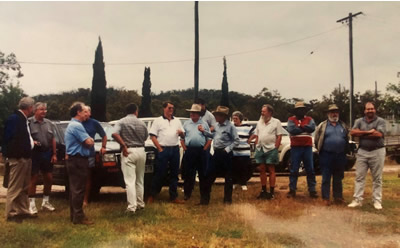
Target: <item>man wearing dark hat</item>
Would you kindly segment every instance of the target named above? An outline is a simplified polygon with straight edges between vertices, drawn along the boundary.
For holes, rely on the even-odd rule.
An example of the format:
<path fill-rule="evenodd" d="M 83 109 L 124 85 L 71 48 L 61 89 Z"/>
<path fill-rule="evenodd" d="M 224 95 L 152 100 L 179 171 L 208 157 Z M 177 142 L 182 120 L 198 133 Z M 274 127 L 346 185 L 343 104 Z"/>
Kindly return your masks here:
<path fill-rule="evenodd" d="M 211 138 L 207 138 L 199 129 L 200 125 L 204 130 L 209 131 L 207 123 L 200 119 L 201 106 L 197 104 L 193 104 L 191 109 L 186 109 L 186 111 L 190 112 L 190 120 L 188 120 L 184 123 L 183 127 L 185 134 L 184 139 L 181 139 L 181 144 L 185 153 L 183 158 L 186 165 L 184 179 L 184 199 L 188 200 L 191 196 L 195 181 L 196 171 L 198 172 L 200 182 L 200 193 L 201 197 L 200 204 L 207 202 L 207 189 L 205 176 L 207 161 L 209 158 L 209 148 L 211 144 Z"/>
<path fill-rule="evenodd" d="M 315 129 L 315 124 L 314 120 L 310 117 L 305 115 L 307 113 L 307 109 L 302 101 L 295 103 L 294 116 L 289 117 L 287 125 L 287 129 L 290 135 L 291 145 L 291 157 L 290 180 L 289 186 L 290 190 L 288 194 L 288 198 L 296 196 L 298 173 L 301 161 L 303 161 L 306 170 L 307 176 L 307 182 L 309 194 L 311 198 L 317 198 L 316 188 L 315 190 L 316 182 L 314 168 L 313 164 L 312 139 L 312 134 Z"/>
<path fill-rule="evenodd" d="M 232 159 L 233 153 L 232 151 L 235 146 L 238 146 L 240 141 L 235 126 L 228 120 L 229 112 L 229 108 L 224 106 L 218 106 L 216 110 L 213 113 L 216 119 L 217 123 L 215 127 L 215 132 L 213 133 L 206 132 L 204 128 L 199 127 L 199 130 L 209 137 L 214 137 L 213 149 L 214 147 L 214 153 L 212 157 L 211 167 L 209 171 L 208 184 L 208 197 L 207 202 L 204 202 L 204 204 L 208 204 L 209 200 L 209 195 L 211 191 L 212 184 L 214 183 L 217 174 L 221 173 L 225 176 L 224 193 L 224 203 L 228 204 L 232 204 L 232 192 L 233 188 L 232 171 Z"/>
<path fill-rule="evenodd" d="M 332 190 L 333 192 L 334 203 L 339 204 L 344 203 L 342 192 L 343 191 L 342 184 L 342 180 L 344 177 L 344 173 L 346 161 L 346 148 L 348 145 L 348 131 L 345 123 L 339 120 L 339 109 L 335 104 L 331 104 L 328 108 L 327 119 L 319 124 L 316 129 L 314 143 L 315 141 L 315 146 L 319 152 L 320 165 L 322 173 L 321 195 L 325 205 L 330 206 L 330 190 L 331 178 L 333 178 Z"/>

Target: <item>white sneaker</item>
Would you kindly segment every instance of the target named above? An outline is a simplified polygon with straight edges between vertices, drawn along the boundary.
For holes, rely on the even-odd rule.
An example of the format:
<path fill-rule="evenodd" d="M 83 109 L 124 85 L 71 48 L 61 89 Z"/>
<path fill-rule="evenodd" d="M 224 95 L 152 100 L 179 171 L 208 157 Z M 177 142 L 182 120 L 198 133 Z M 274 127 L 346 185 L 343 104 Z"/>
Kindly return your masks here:
<path fill-rule="evenodd" d="M 362 202 L 358 200 L 354 199 L 349 205 L 348 203 L 348 207 L 354 208 L 356 207 L 360 207 L 362 206 Z"/>
<path fill-rule="evenodd" d="M 36 209 L 36 205 L 30 205 L 29 210 L 30 214 L 33 215 L 37 214 L 38 212 L 37 207 Z"/>
<path fill-rule="evenodd" d="M 373 205 L 375 209 L 380 210 L 382 209 L 382 207 L 381 203 L 380 203 L 376 201 L 375 201 Z"/>
<path fill-rule="evenodd" d="M 54 211 L 56 209 L 51 205 L 53 204 L 51 204 L 47 201 L 45 202 L 43 202 L 41 207 L 41 211 L 42 210 Z"/>
<path fill-rule="evenodd" d="M 242 185 L 241 187 L 243 191 L 247 191 L 248 189 L 246 185 Z"/>

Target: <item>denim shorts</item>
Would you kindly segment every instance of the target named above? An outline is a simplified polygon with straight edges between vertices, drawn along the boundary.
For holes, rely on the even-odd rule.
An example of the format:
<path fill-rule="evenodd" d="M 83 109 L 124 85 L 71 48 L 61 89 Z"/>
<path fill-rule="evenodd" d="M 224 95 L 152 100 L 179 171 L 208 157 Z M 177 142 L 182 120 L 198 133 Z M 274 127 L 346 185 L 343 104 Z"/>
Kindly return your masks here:
<path fill-rule="evenodd" d="M 256 149 L 255 156 L 256 162 L 257 164 L 261 164 L 274 165 L 279 164 L 279 161 L 278 150 L 275 148 L 269 151 L 265 152 L 264 152 L 262 148 L 260 150 Z"/>

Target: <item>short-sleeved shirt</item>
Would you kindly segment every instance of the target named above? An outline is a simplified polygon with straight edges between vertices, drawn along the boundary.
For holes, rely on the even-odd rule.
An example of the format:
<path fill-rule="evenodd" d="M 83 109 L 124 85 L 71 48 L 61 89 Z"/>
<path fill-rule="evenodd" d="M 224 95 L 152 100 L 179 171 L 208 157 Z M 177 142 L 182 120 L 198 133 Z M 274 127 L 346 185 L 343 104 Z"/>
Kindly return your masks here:
<path fill-rule="evenodd" d="M 250 125 L 246 124 L 242 124 L 241 126 L 235 126 L 236 129 L 239 137 L 239 145 L 234 147 L 233 152 L 233 156 L 249 156 L 251 155 L 250 144 L 248 144 L 248 140 L 250 137 L 254 132 L 255 128 Z"/>
<path fill-rule="evenodd" d="M 207 138 L 203 133 L 198 130 L 198 125 L 202 125 L 205 130 L 209 132 L 209 127 L 207 123 L 200 119 L 196 122 L 192 122 L 194 121 L 190 119 L 183 124 L 183 128 L 185 133 L 185 145 L 189 147 L 203 147 L 205 144 L 210 138 Z"/>
<path fill-rule="evenodd" d="M 215 127 L 217 123 L 215 117 L 210 111 L 206 110 L 204 115 L 200 117 L 201 119 L 202 120 L 207 123 L 209 127 L 213 126 L 215 129 Z"/>
<path fill-rule="evenodd" d="M 179 129 L 183 131 L 183 128 L 181 123 L 178 119 L 174 117 L 170 120 L 163 116 L 160 116 L 160 117 L 154 120 L 150 129 L 150 135 L 155 136 L 156 136 L 158 141 L 161 146 L 175 146 L 179 145 L 179 137 L 177 131 Z"/>
<path fill-rule="evenodd" d="M 386 131 L 386 125 L 385 120 L 381 118 L 376 116 L 373 120 L 372 122 L 367 122 L 365 117 L 360 118 L 356 120 L 354 124 L 353 129 L 359 129 L 362 131 L 367 131 L 373 129 L 380 132 L 384 135 Z M 360 140 L 359 147 L 363 149 L 363 148 L 367 150 L 371 150 L 384 147 L 384 139 L 383 137 L 371 139 L 372 138 L 366 138 L 362 136 L 360 136 Z"/>
<path fill-rule="evenodd" d="M 119 134 L 129 149 L 130 146 L 131 147 L 144 147 L 145 142 L 148 136 L 148 131 L 146 125 L 133 114 L 128 114 L 127 116 L 119 120 L 116 124 L 114 128 L 115 132 Z"/>
<path fill-rule="evenodd" d="M 78 154 L 82 156 L 89 157 L 90 155 L 90 148 L 84 145 L 85 140 L 91 137 L 88 134 L 80 121 L 74 118 L 72 118 L 70 123 L 69 123 L 65 132 L 65 138 L 64 136 L 66 147 L 66 153 L 69 155 L 78 155 Z"/>
<path fill-rule="evenodd" d="M 36 141 L 40 142 L 41 146 L 40 144 L 41 151 L 48 151 L 52 150 L 52 141 L 54 137 L 53 129 L 53 125 L 49 119 L 45 118 L 44 118 L 42 122 L 39 122 L 34 116 L 30 118 L 29 119 L 29 126 L 32 138 Z"/>
<path fill-rule="evenodd" d="M 255 133 L 258 137 L 258 143 L 255 147 L 259 150 L 262 148 L 264 152 L 266 152 L 274 149 L 275 148 L 276 136 L 281 135 L 282 135 L 283 131 L 282 130 L 282 126 L 280 120 L 277 119 L 272 117 L 267 123 L 262 119 L 258 122 L 256 128 Z"/>
<path fill-rule="evenodd" d="M 96 132 L 98 134 L 103 138 L 106 134 L 104 130 L 99 121 L 98 121 L 94 119 L 90 118 L 86 121 L 82 122 L 82 124 L 87 132 L 91 138 L 95 139 Z M 95 156 L 95 149 L 93 145 L 90 149 L 91 150 L 90 152 L 92 157 Z"/>
<path fill-rule="evenodd" d="M 322 150 L 327 152 L 340 153 L 344 152 L 346 145 L 347 141 L 346 136 L 347 138 L 347 133 L 345 128 L 338 122 L 334 127 L 328 119 L 327 124 L 325 131 L 323 144 L 322 149 Z"/>

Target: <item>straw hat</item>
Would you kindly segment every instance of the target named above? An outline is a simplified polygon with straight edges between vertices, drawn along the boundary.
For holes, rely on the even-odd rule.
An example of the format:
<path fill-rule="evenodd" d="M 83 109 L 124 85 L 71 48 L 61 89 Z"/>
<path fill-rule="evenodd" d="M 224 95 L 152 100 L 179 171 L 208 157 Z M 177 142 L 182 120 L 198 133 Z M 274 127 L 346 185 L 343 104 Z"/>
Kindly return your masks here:
<path fill-rule="evenodd" d="M 192 109 L 186 109 L 186 111 L 191 112 L 195 112 L 200 113 L 201 111 L 201 106 L 198 104 L 193 104 L 191 108 Z"/>
<path fill-rule="evenodd" d="M 306 105 L 305 107 L 304 102 L 300 101 L 298 102 L 296 102 L 295 105 L 295 109 L 302 108 L 306 108 Z"/>
<path fill-rule="evenodd" d="M 327 112 L 334 111 L 338 111 L 339 109 L 336 104 L 330 104 L 328 108 Z"/>
<path fill-rule="evenodd" d="M 229 116 L 229 108 L 224 106 L 218 106 L 214 112 L 213 110 L 213 113 L 214 115 L 218 113 L 221 114 L 228 116 Z"/>

